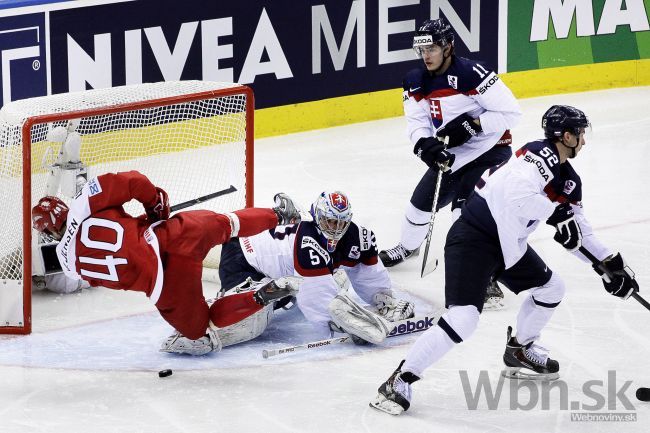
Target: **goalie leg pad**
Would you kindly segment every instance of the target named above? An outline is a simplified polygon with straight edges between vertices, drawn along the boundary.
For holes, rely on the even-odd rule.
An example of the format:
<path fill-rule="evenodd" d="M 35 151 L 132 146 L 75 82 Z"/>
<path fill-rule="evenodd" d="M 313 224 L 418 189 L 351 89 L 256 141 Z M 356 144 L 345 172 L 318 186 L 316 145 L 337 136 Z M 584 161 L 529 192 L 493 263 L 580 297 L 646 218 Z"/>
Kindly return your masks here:
<path fill-rule="evenodd" d="M 372 343 L 378 344 L 384 341 L 390 331 L 388 322 L 380 316 L 365 309 L 348 297 L 344 295 L 337 295 L 330 303 L 328 309 L 334 323 L 346 332 L 350 334 Z"/>
<path fill-rule="evenodd" d="M 273 316 L 274 309 L 272 303 L 253 314 L 234 324 L 218 329 L 217 333 L 223 347 L 225 347 L 251 340 L 259 336 L 266 328 Z"/>

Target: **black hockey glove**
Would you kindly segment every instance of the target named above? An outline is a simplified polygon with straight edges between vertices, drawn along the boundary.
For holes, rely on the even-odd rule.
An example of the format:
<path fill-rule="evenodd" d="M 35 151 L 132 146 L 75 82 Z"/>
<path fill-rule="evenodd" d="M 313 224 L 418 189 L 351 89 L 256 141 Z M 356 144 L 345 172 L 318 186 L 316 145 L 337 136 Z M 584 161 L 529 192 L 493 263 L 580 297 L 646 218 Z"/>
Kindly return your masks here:
<path fill-rule="evenodd" d="M 482 128 L 480 124 L 475 123 L 473 118 L 466 113 L 464 113 L 450 121 L 442 128 L 438 130 L 436 136 L 443 140 L 448 136 L 449 138 L 448 147 L 452 148 L 463 144 L 473 137 L 482 132 Z"/>
<path fill-rule="evenodd" d="M 576 219 L 570 203 L 566 202 L 557 206 L 554 212 L 548 219 L 546 223 L 556 228 L 556 234 L 554 235 L 554 239 L 570 252 L 576 251 L 582 244 L 582 234 Z"/>
<path fill-rule="evenodd" d="M 414 146 L 413 152 L 424 162 L 430 167 L 435 167 L 437 164 L 443 171 L 447 171 L 454 161 L 455 155 L 449 152 L 445 148 L 445 144 L 435 137 L 421 137 Z"/>
<path fill-rule="evenodd" d="M 629 298 L 632 294 L 639 291 L 639 286 L 634 277 L 634 273 L 629 266 L 627 266 L 620 253 L 604 259 L 601 265 L 605 267 L 608 272 L 606 273 L 597 265 L 593 265 L 594 270 L 602 277 L 604 286 L 607 292 L 615 296 L 625 299 Z"/>
<path fill-rule="evenodd" d="M 273 209 L 278 219 L 278 225 L 282 225 L 295 224 L 301 222 L 301 216 L 297 208 L 290 197 L 284 193 L 279 193 L 274 196 L 274 201 L 276 205 Z"/>

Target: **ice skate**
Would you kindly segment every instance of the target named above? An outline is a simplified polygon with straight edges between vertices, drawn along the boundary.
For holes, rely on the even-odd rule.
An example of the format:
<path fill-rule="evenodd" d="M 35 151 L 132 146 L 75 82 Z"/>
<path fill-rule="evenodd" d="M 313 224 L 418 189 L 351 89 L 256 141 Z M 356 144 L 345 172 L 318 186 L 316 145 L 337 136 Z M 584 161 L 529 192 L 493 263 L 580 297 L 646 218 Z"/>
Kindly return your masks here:
<path fill-rule="evenodd" d="M 369 403 L 370 406 L 376 409 L 392 415 L 399 415 L 410 407 L 411 395 L 412 395 L 411 384 L 420 379 L 419 377 L 410 372 L 402 372 L 401 368 L 405 361 L 403 359 L 398 367 L 389 378 L 389 379 L 378 388 L 378 393 L 374 400 Z"/>
<path fill-rule="evenodd" d="M 484 310 L 499 310 L 505 307 L 504 298 L 504 294 L 499 286 L 496 281 L 490 281 L 487 288 L 483 309 Z"/>
<path fill-rule="evenodd" d="M 411 257 L 419 255 L 419 248 L 412 250 L 408 250 L 403 247 L 400 242 L 396 247 L 385 250 L 380 251 L 379 257 L 385 267 L 391 267 L 396 265 Z"/>
<path fill-rule="evenodd" d="M 555 360 L 549 358 L 546 349 L 531 342 L 522 346 L 512 334 L 512 327 L 509 326 L 507 336 L 508 340 L 503 358 L 506 367 L 502 372 L 502 376 L 512 379 L 522 379 L 548 381 L 559 379 L 559 363 Z"/>

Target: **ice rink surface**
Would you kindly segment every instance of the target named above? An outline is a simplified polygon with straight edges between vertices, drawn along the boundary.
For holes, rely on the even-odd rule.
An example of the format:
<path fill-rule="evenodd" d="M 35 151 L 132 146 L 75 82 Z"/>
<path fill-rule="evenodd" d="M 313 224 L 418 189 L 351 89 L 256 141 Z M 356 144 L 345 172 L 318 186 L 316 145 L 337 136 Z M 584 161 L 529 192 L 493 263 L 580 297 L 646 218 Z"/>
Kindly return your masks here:
<path fill-rule="evenodd" d="M 415 384 L 411 410 L 395 418 L 367 407 L 378 386 L 392 373 L 416 335 L 390 339 L 388 347 L 358 348 L 341 344 L 312 353 L 262 360 L 261 347 L 272 343 L 308 341 L 310 332 L 299 312 L 287 312 L 270 326 L 262 341 L 232 347 L 202 359 L 159 354 L 156 349 L 171 330 L 141 294 L 94 289 L 66 296 L 41 292 L 34 294 L 33 335 L 20 337 L 0 337 L 0 432 L 338 432 L 639 432 L 649 430 L 650 404 L 637 401 L 633 394 L 638 386 L 650 387 L 650 313 L 634 300 L 620 301 L 607 294 L 590 266 L 567 253 L 552 240 L 552 228 L 543 225 L 530 240 L 532 245 L 567 285 L 567 294 L 539 341 L 561 365 L 561 384 L 549 391 L 539 386 L 517 389 L 499 382 L 507 326 L 514 323 L 521 297 L 506 292 L 506 310 L 483 312 L 477 333 L 428 370 L 423 379 Z M 426 168 L 412 154 L 402 117 L 256 141 L 256 206 L 271 206 L 273 194 L 282 190 L 307 207 L 324 188 L 339 188 L 349 194 L 357 223 L 374 229 L 380 248 L 393 247 L 398 240 L 403 213 L 413 188 Z M 513 133 L 516 148 L 541 136 L 540 118 L 551 104 L 571 104 L 585 111 L 593 123 L 593 134 L 573 164 L 583 180 L 585 212 L 601 240 L 622 254 L 636 273 L 643 295 L 650 300 L 650 207 L 648 194 L 650 149 L 650 86 L 554 96 L 522 100 L 523 118 Z M 420 257 L 390 270 L 395 289 L 420 301 L 418 308 L 421 313 L 443 304 L 444 265 L 424 279 L 419 278 Z M 451 214 L 446 208 L 437 216 L 433 239 L 433 255 L 440 257 Z M 614 413 L 636 416 L 636 422 L 572 421 L 572 412 L 606 416 Z M 484 392 L 473 402 L 480 375 L 488 379 L 493 393 L 502 392 L 489 404 Z M 174 368 L 173 376 L 162 379 L 156 373 L 163 368 Z M 218 285 L 206 285 L 205 296 L 215 295 Z"/>

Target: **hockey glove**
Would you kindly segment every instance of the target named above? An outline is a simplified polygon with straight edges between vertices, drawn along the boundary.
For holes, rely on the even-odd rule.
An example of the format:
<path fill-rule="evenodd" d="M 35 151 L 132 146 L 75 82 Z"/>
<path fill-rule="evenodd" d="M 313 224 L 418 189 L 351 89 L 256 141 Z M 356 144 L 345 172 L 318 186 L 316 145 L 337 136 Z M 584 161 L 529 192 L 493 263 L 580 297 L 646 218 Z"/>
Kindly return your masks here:
<path fill-rule="evenodd" d="M 561 244 L 566 249 L 570 252 L 573 252 L 579 249 L 582 244 L 582 234 L 576 219 L 570 203 L 566 202 L 557 206 L 553 213 L 546 222 L 548 224 L 555 227 L 557 231 L 554 236 L 554 240 Z"/>
<path fill-rule="evenodd" d="M 170 210 L 169 199 L 167 194 L 162 188 L 156 187 L 156 192 L 157 198 L 156 202 L 153 206 L 146 209 L 146 214 L 148 219 L 151 223 L 163 220 L 167 220 L 170 215 Z"/>
<path fill-rule="evenodd" d="M 634 293 L 639 291 L 639 286 L 634 277 L 635 274 L 622 258 L 621 254 L 617 253 L 616 255 L 607 257 L 600 265 L 605 267 L 608 272 L 606 273 L 597 265 L 593 266 L 594 270 L 602 277 L 604 286 L 607 292 L 617 297 L 624 299 L 628 298 Z"/>
<path fill-rule="evenodd" d="M 481 125 L 476 123 L 473 118 L 466 113 L 464 113 L 450 121 L 443 127 L 437 131 L 437 137 L 443 140 L 447 137 L 449 137 L 449 142 L 448 146 L 451 148 L 459 146 L 465 143 L 470 139 L 483 131 Z"/>
<path fill-rule="evenodd" d="M 274 196 L 274 201 L 276 205 L 273 209 L 277 216 L 278 220 L 278 225 L 282 225 L 295 224 L 301 222 L 301 216 L 297 208 L 290 197 L 284 193 L 279 193 Z"/>
<path fill-rule="evenodd" d="M 443 142 L 433 137 L 421 137 L 414 146 L 413 152 L 424 162 L 430 167 L 439 166 L 443 171 L 447 171 L 454 161 L 455 155 L 447 151 Z"/>

